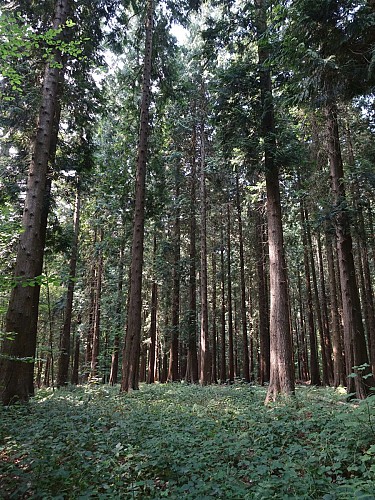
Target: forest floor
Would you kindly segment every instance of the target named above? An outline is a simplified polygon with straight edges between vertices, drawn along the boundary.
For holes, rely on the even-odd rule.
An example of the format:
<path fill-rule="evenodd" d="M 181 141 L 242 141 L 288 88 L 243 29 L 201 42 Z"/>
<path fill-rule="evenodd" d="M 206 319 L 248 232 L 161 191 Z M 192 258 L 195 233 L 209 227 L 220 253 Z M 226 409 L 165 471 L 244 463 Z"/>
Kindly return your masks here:
<path fill-rule="evenodd" d="M 375 396 L 361 403 L 346 403 L 344 394 L 332 389 L 299 387 L 295 399 L 264 406 L 265 389 L 241 384 L 204 387 L 176 384 L 142 386 L 140 390 L 127 395 L 120 395 L 118 387 L 88 386 L 56 391 L 42 389 L 29 404 L 0 409 L 0 499 L 160 499 L 164 498 L 201 500 L 210 499 L 240 500 L 247 499 L 375 499 Z"/>

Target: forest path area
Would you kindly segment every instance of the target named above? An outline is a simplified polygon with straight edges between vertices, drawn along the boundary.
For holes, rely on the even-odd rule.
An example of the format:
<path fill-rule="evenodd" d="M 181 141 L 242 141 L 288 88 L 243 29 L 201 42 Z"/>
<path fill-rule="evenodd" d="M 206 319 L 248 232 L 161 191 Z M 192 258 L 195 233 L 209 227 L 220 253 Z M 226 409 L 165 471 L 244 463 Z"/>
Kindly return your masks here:
<path fill-rule="evenodd" d="M 0 499 L 159 499 L 163 498 L 210 499 L 347 499 L 375 499 L 375 397 L 362 402 L 346 404 L 344 395 L 332 389 L 298 387 L 295 399 L 264 406 L 265 389 L 246 385 L 200 387 L 175 383 L 164 385 L 141 386 L 140 391 L 120 395 L 118 387 L 88 386 L 56 391 L 42 389 L 29 404 L 0 408 Z"/>

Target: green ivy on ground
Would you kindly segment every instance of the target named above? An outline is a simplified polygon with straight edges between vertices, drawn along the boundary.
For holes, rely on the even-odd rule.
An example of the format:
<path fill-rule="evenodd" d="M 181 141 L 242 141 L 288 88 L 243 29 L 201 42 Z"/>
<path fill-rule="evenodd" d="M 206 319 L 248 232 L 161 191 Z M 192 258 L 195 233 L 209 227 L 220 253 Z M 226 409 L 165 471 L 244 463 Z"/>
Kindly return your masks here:
<path fill-rule="evenodd" d="M 41 391 L 29 404 L 0 409 L 0 497 L 7 499 L 163 499 L 279 499 L 375 499 L 375 397 L 357 404 L 346 404 L 343 396 L 331 389 L 299 388 L 295 399 L 264 406 L 265 389 L 243 385 L 198 387 L 182 384 L 145 386 L 129 395 L 120 395 L 118 389 L 105 386 L 79 387 L 71 390 Z"/>

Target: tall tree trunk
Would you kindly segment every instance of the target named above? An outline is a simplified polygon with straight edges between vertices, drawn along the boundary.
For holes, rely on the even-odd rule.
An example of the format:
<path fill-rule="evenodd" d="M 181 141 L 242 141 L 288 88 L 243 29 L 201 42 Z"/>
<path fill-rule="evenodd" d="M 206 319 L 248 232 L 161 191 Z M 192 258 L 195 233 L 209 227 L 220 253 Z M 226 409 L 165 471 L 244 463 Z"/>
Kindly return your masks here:
<path fill-rule="evenodd" d="M 71 329 L 73 305 L 74 291 L 78 253 L 79 224 L 80 218 L 80 182 L 78 178 L 77 183 L 74 216 L 74 233 L 71 252 L 69 271 L 69 278 L 66 299 L 64 324 L 60 339 L 60 356 L 58 362 L 57 387 L 65 386 L 68 382 L 68 377 L 70 353 L 70 347 Z"/>
<path fill-rule="evenodd" d="M 226 312 L 225 289 L 225 277 L 224 254 L 224 246 L 223 215 L 221 212 L 221 219 L 220 223 L 221 231 L 220 256 L 220 260 L 221 268 L 220 266 L 221 286 L 221 328 L 220 351 L 220 379 L 221 383 L 226 383 L 226 376 L 227 372 L 226 367 Z"/>
<path fill-rule="evenodd" d="M 100 237 L 99 249 L 97 272 L 95 290 L 95 303 L 94 316 L 93 327 L 92 348 L 92 352 L 90 374 L 90 379 L 95 378 L 98 373 L 100 338 L 101 316 L 101 300 L 102 288 L 103 266 L 103 231 L 101 228 Z"/>
<path fill-rule="evenodd" d="M 271 362 L 270 381 L 266 401 L 275 400 L 278 394 L 290 395 L 294 394 L 294 369 L 289 311 L 288 284 L 284 248 L 278 167 L 274 161 L 276 148 L 274 115 L 271 76 L 268 63 L 270 53 L 267 44 L 264 40 L 267 29 L 266 0 L 255 0 L 255 5 L 257 10 L 256 25 L 258 41 L 258 51 L 262 109 L 262 134 L 264 141 L 266 190 L 267 196 L 267 210 L 270 280 L 270 358 Z"/>
<path fill-rule="evenodd" d="M 328 145 L 332 193 L 335 206 L 335 225 L 342 299 L 343 312 L 344 344 L 347 376 L 354 371 L 356 377 L 348 377 L 347 390 L 350 395 L 354 394 L 359 399 L 364 399 L 369 393 L 370 388 L 375 385 L 374 378 L 367 366 L 369 361 L 362 320 L 360 302 L 356 280 L 349 216 L 346 207 L 346 197 L 344 181 L 344 175 L 340 144 L 336 105 L 331 102 L 326 106 Z"/>
<path fill-rule="evenodd" d="M 375 377 L 375 317 L 374 296 L 369 263 L 369 258 L 367 244 L 367 238 L 360 193 L 358 179 L 353 183 L 353 195 L 357 218 L 357 230 L 359 254 L 358 259 L 361 269 L 360 273 L 361 277 L 362 301 L 369 353 L 370 363 L 372 367 L 372 372 Z M 348 146 L 349 162 L 354 169 L 355 163 L 354 151 L 351 134 L 348 126 L 346 132 Z"/>
<path fill-rule="evenodd" d="M 310 381 L 311 385 L 321 385 L 318 354 L 317 340 L 314 316 L 313 297 L 311 283 L 311 268 L 309 259 L 309 255 L 307 233 L 307 222 L 305 216 L 304 204 L 302 199 L 300 199 L 300 212 L 302 237 L 304 256 L 304 262 L 306 286 L 307 314 L 309 331 L 310 351 Z"/>
<path fill-rule="evenodd" d="M 236 199 L 238 223 L 239 239 L 240 263 L 240 277 L 241 299 L 241 314 L 242 336 L 243 364 L 243 377 L 246 382 L 250 382 L 249 346 L 247 326 L 246 294 L 245 275 L 244 243 L 243 238 L 243 233 L 242 216 L 240 196 L 239 178 L 237 173 L 236 178 Z"/>
<path fill-rule="evenodd" d="M 88 284 L 89 290 L 89 311 L 87 333 L 86 338 L 85 361 L 85 370 L 84 377 L 86 381 L 89 376 L 91 363 L 92 359 L 93 339 L 94 324 L 95 318 L 96 296 L 96 286 L 97 264 L 96 259 L 94 254 L 92 258 L 89 282 Z M 95 249 L 97 242 L 97 231 L 95 227 L 94 231 L 93 246 Z"/>
<path fill-rule="evenodd" d="M 120 330 L 123 326 L 122 322 L 123 298 L 124 270 L 125 237 L 124 234 L 121 238 L 120 253 L 119 257 L 118 270 L 117 296 L 116 301 L 115 324 L 116 331 L 115 335 L 112 355 L 111 360 L 111 364 L 109 380 L 110 385 L 114 385 L 117 384 L 118 378 L 119 359 L 120 343 Z"/>
<path fill-rule="evenodd" d="M 151 287 L 151 311 L 150 334 L 149 359 L 148 364 L 147 383 L 151 384 L 155 382 L 155 371 L 156 349 L 157 325 L 158 288 L 156 278 L 156 260 L 157 244 L 156 235 L 154 235 L 153 252 L 153 279 Z"/>
<path fill-rule="evenodd" d="M 337 298 L 338 291 L 334 261 L 335 262 L 333 251 L 333 243 L 332 239 L 336 239 L 334 235 L 329 234 L 328 230 L 325 231 L 325 247 L 326 251 L 328 275 L 331 317 L 332 340 L 333 350 L 334 387 L 345 386 L 346 384 L 343 354 L 343 348 L 341 336 L 341 332 L 339 314 L 339 306 Z"/>
<path fill-rule="evenodd" d="M 196 252 L 196 206 L 196 143 L 196 124 L 194 123 L 192 135 L 191 154 L 190 198 L 190 226 L 189 230 L 190 234 L 189 257 L 189 307 L 188 330 L 188 349 L 187 370 L 186 379 L 194 384 L 199 381 L 198 370 L 197 343 L 197 323 L 196 319 L 197 313 L 197 301 L 196 297 L 197 293 L 196 262 L 197 257 Z"/>
<path fill-rule="evenodd" d="M 321 306 L 319 298 L 315 262 L 313 252 L 310 225 L 307 211 L 305 207 L 305 223 L 307 242 L 307 247 L 310 264 L 311 276 L 312 281 L 313 299 L 314 309 L 316 313 L 316 318 L 318 325 L 320 344 L 322 372 L 322 384 L 328 386 L 330 379 L 329 372 L 330 360 L 328 359 L 329 355 L 326 348 L 325 339 L 325 333 L 323 327 L 323 323 Z"/>
<path fill-rule="evenodd" d="M 327 354 L 327 363 L 328 377 L 329 385 L 334 385 L 333 365 L 332 356 L 332 349 L 331 334 L 329 326 L 328 313 L 328 308 L 326 290 L 324 269 L 322 249 L 321 240 L 320 234 L 318 234 L 316 239 L 317 243 L 317 254 L 319 270 L 320 280 L 321 304 L 324 340 L 324 347 Z"/>
<path fill-rule="evenodd" d="M 201 147 L 200 170 L 200 204 L 201 211 L 200 216 L 201 230 L 200 235 L 201 257 L 200 283 L 201 311 L 200 355 L 200 384 L 203 385 L 210 383 L 210 363 L 209 340 L 208 317 L 208 284 L 207 261 L 207 211 L 206 188 L 206 178 L 205 174 L 206 160 L 206 151 L 205 153 L 206 144 L 205 129 L 203 119 L 200 125 L 200 143 Z"/>
<path fill-rule="evenodd" d="M 266 258 L 264 249 L 263 226 L 263 216 L 260 212 L 260 207 L 256 212 L 255 227 L 256 251 L 257 286 L 258 287 L 259 327 L 259 382 L 262 385 L 270 380 L 270 345 L 269 322 L 269 315 L 267 295 L 267 279 L 265 265 L 266 267 Z"/>
<path fill-rule="evenodd" d="M 80 349 L 80 337 L 78 333 L 76 334 L 75 345 L 72 373 L 71 378 L 71 384 L 76 385 L 78 385 L 79 381 L 79 369 Z"/>
<path fill-rule="evenodd" d="M 2 356 L 0 362 L 0 391 L 3 404 L 8 404 L 18 400 L 26 402 L 33 391 L 33 370 L 36 345 L 40 285 L 35 279 L 42 274 L 44 250 L 43 224 L 42 220 L 47 182 L 48 165 L 55 126 L 54 118 L 56 112 L 58 97 L 58 84 L 62 74 L 59 64 L 47 64 L 45 70 L 43 81 L 41 102 L 37 127 L 27 182 L 26 196 L 22 222 L 23 228 L 17 253 L 14 275 L 18 283 L 13 289 L 10 298 L 6 319 L 5 331 L 15 333 L 15 339 L 4 341 L 2 347 Z M 53 28 L 57 29 L 66 22 L 68 16 L 69 0 L 58 0 L 55 5 Z M 61 55 L 56 52 L 55 57 L 57 63 L 61 62 Z M 21 286 L 29 280 L 33 286 Z M 20 360 L 29 359 L 31 363 Z"/>
<path fill-rule="evenodd" d="M 234 346 L 233 323 L 232 286 L 231 269 L 231 224 L 230 209 L 230 205 L 231 204 L 227 203 L 227 288 L 228 320 L 228 348 L 229 380 L 230 384 L 234 382 L 235 373 L 234 356 Z"/>
<path fill-rule="evenodd" d="M 306 328 L 304 311 L 303 306 L 302 290 L 301 279 L 300 271 L 298 269 L 297 274 L 298 300 L 299 308 L 300 324 L 299 347 L 299 355 L 301 370 L 301 375 L 300 373 L 301 380 L 306 382 L 309 378 L 308 352 L 306 340 Z"/>
<path fill-rule="evenodd" d="M 217 285 L 216 281 L 217 273 L 216 256 L 215 252 L 212 252 L 212 382 L 217 384 L 217 319 L 216 321 L 217 313 Z"/>
<path fill-rule="evenodd" d="M 179 350 L 180 306 L 180 257 L 181 253 L 180 244 L 180 232 L 180 210 L 179 206 L 180 200 L 180 167 L 178 164 L 176 168 L 175 191 L 175 207 L 174 211 L 175 215 L 173 231 L 173 262 L 172 279 L 173 283 L 172 290 L 172 310 L 171 319 L 172 323 L 170 353 L 168 379 L 170 381 L 175 381 L 179 380 Z"/>
<path fill-rule="evenodd" d="M 123 351 L 121 391 L 127 392 L 139 388 L 139 365 L 141 332 L 142 320 L 141 316 L 142 308 L 142 281 L 144 237 L 145 201 L 145 187 L 149 128 L 149 114 L 151 91 L 152 41 L 153 37 L 153 26 L 154 4 L 153 0 L 147 0 L 147 9 L 145 29 L 145 47 L 144 56 L 140 123 L 136 179 L 134 220 L 131 259 L 129 297 L 125 342 Z"/>

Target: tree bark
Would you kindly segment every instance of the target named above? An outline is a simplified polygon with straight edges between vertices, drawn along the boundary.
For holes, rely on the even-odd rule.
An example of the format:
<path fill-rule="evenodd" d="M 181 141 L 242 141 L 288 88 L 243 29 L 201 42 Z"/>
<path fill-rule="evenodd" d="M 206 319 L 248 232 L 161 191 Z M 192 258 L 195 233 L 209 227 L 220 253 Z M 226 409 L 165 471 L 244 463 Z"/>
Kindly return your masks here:
<path fill-rule="evenodd" d="M 326 108 L 328 144 L 331 184 L 335 213 L 335 227 L 341 289 L 343 313 L 344 344 L 347 376 L 354 372 L 354 377 L 348 377 L 347 390 L 351 398 L 353 394 L 359 399 L 363 399 L 369 395 L 370 387 L 374 387 L 374 378 L 368 368 L 369 362 L 362 320 L 360 302 L 356 280 L 349 217 L 348 213 L 344 181 L 344 175 L 340 144 L 336 105 L 331 101 Z"/>
<path fill-rule="evenodd" d="M 151 384 L 155 382 L 155 371 L 156 349 L 157 323 L 157 317 L 158 291 L 157 282 L 154 280 L 152 284 L 151 297 L 151 316 L 150 335 L 149 358 L 148 366 L 147 383 Z"/>
<path fill-rule="evenodd" d="M 180 204 L 180 168 L 178 164 L 176 168 L 175 191 L 175 215 L 173 231 L 173 262 L 172 279 L 173 283 L 172 288 L 172 315 L 171 313 L 172 328 L 171 333 L 172 337 L 170 347 L 169 369 L 168 376 L 168 381 L 175 381 L 179 380 L 179 345 L 180 311 L 180 259 L 181 251 L 180 246 L 181 242 L 180 215 L 179 202 Z"/>
<path fill-rule="evenodd" d="M 118 381 L 119 355 L 120 349 L 120 330 L 123 326 L 122 322 L 123 298 L 124 270 L 125 235 L 122 235 L 121 240 L 120 253 L 119 257 L 118 270 L 117 299 L 116 300 L 116 310 L 115 325 L 116 331 L 115 335 L 112 355 L 111 360 L 111 364 L 109 380 L 110 385 L 115 385 Z"/>
<path fill-rule="evenodd" d="M 227 203 L 227 293 L 228 315 L 228 352 L 229 382 L 232 383 L 234 382 L 235 373 L 234 356 L 234 346 L 233 323 L 232 284 L 231 269 L 231 226 L 230 205 L 231 204 Z"/>
<path fill-rule="evenodd" d="M 328 313 L 328 307 L 326 290 L 324 269 L 322 247 L 320 234 L 318 234 L 316 239 L 317 243 L 317 254 L 320 278 L 321 305 L 323 328 L 324 347 L 326 352 L 327 360 L 327 364 L 328 380 L 330 386 L 334 385 L 333 365 L 332 354 L 332 347 L 331 334 L 329 326 Z"/>
<path fill-rule="evenodd" d="M 212 266 L 212 382 L 217 384 L 217 318 L 217 286 L 216 279 L 217 273 L 216 256 L 215 252 L 212 252 L 212 260 L 211 258 Z"/>
<path fill-rule="evenodd" d="M 22 221 L 23 229 L 18 247 L 14 274 L 15 278 L 15 285 L 11 293 L 6 319 L 5 331 L 15 333 L 14 340 L 3 341 L 0 363 L 0 391 L 3 404 L 9 404 L 16 401 L 26 401 L 33 392 L 33 370 L 36 345 L 40 284 L 36 279 L 41 276 L 43 265 L 44 248 L 43 225 L 42 220 L 47 181 L 48 165 L 55 124 L 54 120 L 58 99 L 58 83 L 63 73 L 58 64 L 47 64 L 45 69 L 42 88 L 42 96 L 37 127 L 27 182 L 26 195 Z M 53 28 L 56 29 L 67 21 L 69 4 L 68 0 L 58 0 L 55 5 Z M 57 63 L 61 62 L 61 55 L 56 52 L 55 57 Z M 31 286 L 21 286 L 29 281 Z"/>
<path fill-rule="evenodd" d="M 239 178 L 237 173 L 236 178 L 236 199 L 238 223 L 239 239 L 240 263 L 240 277 L 241 299 L 241 314 L 242 336 L 243 364 L 243 377 L 246 382 L 250 382 L 249 346 L 248 335 L 247 320 L 246 297 L 245 270 L 244 248 L 243 233 L 242 214 L 240 196 Z"/>
<path fill-rule="evenodd" d="M 269 56 L 269 48 L 263 39 L 267 30 L 267 16 L 265 0 L 254 0 L 257 11 L 256 20 L 256 26 L 258 41 L 258 51 L 262 108 L 262 134 L 264 141 L 264 160 L 266 184 L 269 257 L 270 277 L 270 382 L 265 403 L 276 399 L 278 394 L 289 395 L 294 394 L 294 370 L 289 312 L 288 285 L 284 248 L 278 167 L 274 161 L 276 148 L 274 115 L 271 76 L 268 64 Z"/>
<path fill-rule="evenodd" d="M 95 302 L 93 326 L 92 347 L 92 353 L 90 369 L 90 379 L 94 379 L 98 374 L 100 339 L 101 315 L 101 300 L 102 288 L 103 266 L 103 230 L 101 229 L 100 235 L 100 239 L 98 253 L 98 259 L 96 280 L 95 289 Z"/>
<path fill-rule="evenodd" d="M 57 384 L 56 382 L 57 387 L 65 386 L 68 382 L 68 377 L 70 353 L 70 345 L 71 329 L 73 305 L 74 291 L 76 272 L 78 253 L 79 225 L 80 221 L 80 190 L 79 179 L 77 180 L 74 216 L 74 233 L 72 245 L 69 269 L 69 278 L 66 299 L 64 324 L 60 339 L 60 355 L 58 363 Z"/>
<path fill-rule="evenodd" d="M 263 218 L 263 214 L 260 213 L 260 206 L 255 215 L 256 262 L 258 296 L 259 318 L 258 324 L 259 328 L 259 382 L 262 386 L 270 380 L 270 345 L 269 322 L 269 314 L 267 295 L 266 258 L 264 248 L 265 244 L 263 236 Z"/>
<path fill-rule="evenodd" d="M 197 313 L 197 289 L 196 266 L 196 232 L 197 228 L 195 210 L 196 212 L 196 184 L 197 180 L 196 169 L 196 124 L 194 123 L 192 132 L 191 155 L 190 195 L 190 226 L 189 230 L 190 234 L 189 255 L 189 307 L 188 330 L 188 354 L 186 379 L 190 382 L 195 383 L 199 381 L 198 370 L 197 339 L 197 323 L 196 319 Z"/>
<path fill-rule="evenodd" d="M 222 384 L 226 382 L 226 376 L 227 372 L 226 367 L 226 312 L 225 289 L 225 277 L 224 254 L 224 241 L 223 220 L 223 216 L 221 212 L 221 219 L 220 223 L 221 231 L 220 254 L 220 258 L 221 294 L 221 327 L 220 350 L 220 380 Z"/>
<path fill-rule="evenodd" d="M 123 351 L 121 391 L 126 392 L 139 388 L 139 366 L 141 331 L 142 320 L 141 316 L 142 306 L 142 281 L 144 237 L 145 201 L 145 187 L 149 128 L 149 113 L 151 89 L 152 48 L 154 4 L 153 0 L 147 0 L 147 8 L 145 30 L 145 49 L 144 56 L 140 124 L 136 175 L 135 206 L 131 258 L 130 281 L 128 308 L 125 342 Z"/>
<path fill-rule="evenodd" d="M 201 257 L 200 283 L 201 311 L 200 348 L 200 384 L 203 385 L 210 383 L 210 363 L 209 340 L 208 317 L 208 284 L 207 261 L 207 211 L 206 188 L 206 178 L 205 174 L 206 160 L 206 154 L 205 150 L 206 146 L 205 129 L 203 119 L 200 125 L 200 144 L 201 148 L 200 169 L 200 207 L 201 211 L 200 216 L 201 230 L 200 235 Z"/>
<path fill-rule="evenodd" d="M 306 227 L 307 223 L 305 217 L 305 213 L 303 200 L 301 198 L 300 203 L 300 212 L 302 236 L 304 255 L 304 260 L 307 306 L 307 312 L 309 332 L 310 354 L 310 381 L 311 385 L 321 385 L 318 354 L 317 340 L 314 316 L 313 297 L 311 283 L 311 277 L 308 244 Z"/>
<path fill-rule="evenodd" d="M 330 300 L 331 320 L 333 355 L 334 387 L 345 386 L 346 384 L 343 354 L 343 348 L 341 336 L 341 331 L 339 315 L 339 306 L 337 298 L 338 291 L 334 261 L 335 263 L 333 252 L 333 244 L 332 239 L 336 239 L 334 235 L 329 234 L 328 230 L 325 231 L 325 246 L 326 252 L 329 283 L 329 292 Z"/>

